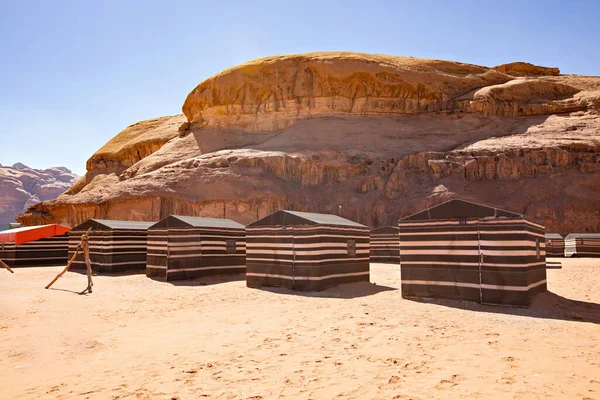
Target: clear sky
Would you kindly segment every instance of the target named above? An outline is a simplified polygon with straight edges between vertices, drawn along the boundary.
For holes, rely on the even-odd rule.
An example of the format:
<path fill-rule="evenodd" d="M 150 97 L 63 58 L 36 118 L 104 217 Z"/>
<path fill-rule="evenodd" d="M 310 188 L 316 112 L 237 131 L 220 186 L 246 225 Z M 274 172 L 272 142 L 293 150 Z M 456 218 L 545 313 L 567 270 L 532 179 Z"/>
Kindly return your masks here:
<path fill-rule="evenodd" d="M 0 0 L 0 163 L 7 166 L 19 161 L 37 169 L 63 165 L 80 174 L 85 173 L 85 162 L 97 149 L 126 126 L 144 119 L 180 113 L 185 96 L 201 81 L 226 68 L 250 59 L 276 54 L 339 50 L 446 59 L 490 66 L 516 61 L 559 67 L 563 73 L 600 75 L 600 0 L 577 1 L 529 0 L 513 1 L 459 0 L 325 1 L 244 1 L 64 0 L 30 1 Z"/>

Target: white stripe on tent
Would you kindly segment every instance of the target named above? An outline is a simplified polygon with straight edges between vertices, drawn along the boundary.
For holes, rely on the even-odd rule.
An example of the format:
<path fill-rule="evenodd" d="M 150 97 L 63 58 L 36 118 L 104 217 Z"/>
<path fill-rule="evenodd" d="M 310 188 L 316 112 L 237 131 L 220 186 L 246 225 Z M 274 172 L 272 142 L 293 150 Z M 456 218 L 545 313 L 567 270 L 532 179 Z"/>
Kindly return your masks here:
<path fill-rule="evenodd" d="M 461 287 L 471 288 L 480 289 L 478 288 L 497 290 L 522 291 L 527 291 L 533 288 L 541 285 L 546 283 L 546 278 L 540 281 L 526 286 L 504 286 L 498 285 L 484 284 L 457 282 L 439 281 L 417 280 L 401 280 L 402 284 L 419 285 L 434 285 L 438 286 Z"/>
<path fill-rule="evenodd" d="M 188 271 L 209 270 L 231 269 L 240 269 L 245 268 L 245 265 L 238 265 L 236 266 L 224 266 L 202 267 L 188 268 L 176 269 L 170 268 L 167 270 L 167 274 L 177 272 Z"/>
<path fill-rule="evenodd" d="M 334 278 L 356 276 L 369 275 L 369 271 L 365 272 L 358 272 L 343 274 L 335 274 L 327 275 L 319 277 L 311 277 L 293 276 L 274 274 L 252 273 L 246 273 L 246 276 L 251 276 L 271 278 L 275 278 L 291 280 L 300 280 L 317 281 Z"/>

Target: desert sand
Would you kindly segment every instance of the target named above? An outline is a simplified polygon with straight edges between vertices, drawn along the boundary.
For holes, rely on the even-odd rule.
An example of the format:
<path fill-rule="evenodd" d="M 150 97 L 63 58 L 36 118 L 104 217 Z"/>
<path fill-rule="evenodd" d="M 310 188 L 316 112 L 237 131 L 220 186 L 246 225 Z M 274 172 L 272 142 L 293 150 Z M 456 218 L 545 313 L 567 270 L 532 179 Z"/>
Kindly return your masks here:
<path fill-rule="evenodd" d="M 187 399 L 210 398 L 220 399 L 335 398 L 426 399 L 439 398 L 600 399 L 600 259 L 552 259 L 563 263 L 563 270 L 548 270 L 548 293 L 538 296 L 532 309 L 486 306 L 466 302 L 428 299 L 408 300 L 401 298 L 399 266 L 387 264 L 371 264 L 371 284 L 349 284 L 317 293 L 297 293 L 280 289 L 259 290 L 246 288 L 243 276 L 170 283 L 157 282 L 140 275 L 95 277 L 94 293 L 85 296 L 75 293 L 86 287 L 86 276 L 70 271 L 48 291 L 43 287 L 60 271 L 60 267 L 16 269 L 15 274 L 0 270 L 0 399 L 48 399 Z"/>

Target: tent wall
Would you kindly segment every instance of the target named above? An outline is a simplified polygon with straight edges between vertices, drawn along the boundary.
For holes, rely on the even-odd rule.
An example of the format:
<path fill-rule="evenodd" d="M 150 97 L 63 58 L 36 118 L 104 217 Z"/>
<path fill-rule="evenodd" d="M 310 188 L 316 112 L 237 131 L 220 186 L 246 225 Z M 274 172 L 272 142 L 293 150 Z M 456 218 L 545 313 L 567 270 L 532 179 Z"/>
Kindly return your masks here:
<path fill-rule="evenodd" d="M 0 244 L 0 259 L 12 267 L 31 266 L 56 266 L 65 265 L 67 261 L 68 247 L 68 234 L 65 234 L 31 241 L 18 245 L 11 243 L 6 243 Z"/>
<path fill-rule="evenodd" d="M 564 255 L 566 257 L 571 257 L 577 253 L 577 239 L 573 238 L 565 238 L 564 241 L 565 246 Z"/>
<path fill-rule="evenodd" d="M 148 276 L 166 280 L 189 279 L 210 275 L 243 273 L 245 269 L 245 256 L 246 250 L 245 233 L 242 229 L 184 227 L 149 229 L 148 260 L 146 271 Z"/>
<path fill-rule="evenodd" d="M 596 238 L 582 237 L 568 237 L 564 239 L 565 247 L 564 253 L 565 257 L 570 257 L 574 256 L 581 257 L 600 257 L 600 237 Z"/>
<path fill-rule="evenodd" d="M 544 226 L 524 219 L 516 220 L 508 220 L 497 219 L 480 222 L 481 237 L 480 244 L 482 256 L 482 299 L 484 303 L 503 304 L 529 306 L 533 295 L 547 290 L 546 275 L 546 256 L 545 249 Z"/>
<path fill-rule="evenodd" d="M 316 226 L 286 226 L 286 230 L 279 226 L 266 226 L 246 227 L 247 248 L 246 265 L 247 286 L 252 287 L 271 286 L 284 287 L 295 290 L 306 291 L 322 290 L 328 287 L 344 283 L 363 281 L 369 281 L 369 230 L 365 227 L 355 227 L 314 225 Z"/>
<path fill-rule="evenodd" d="M 562 238 L 551 238 L 553 239 L 546 238 L 545 241 L 546 257 L 564 257 L 565 249 L 565 240 Z"/>
<path fill-rule="evenodd" d="M 400 261 L 399 242 L 398 229 L 394 227 L 384 227 L 386 228 L 375 229 L 370 232 L 370 261 L 380 263 L 393 263 L 398 264 Z"/>
<path fill-rule="evenodd" d="M 399 223 L 400 239 L 402 293 L 404 297 L 442 297 L 498 304 L 529 305 L 531 296 L 537 292 L 546 290 L 544 227 L 524 219 L 495 219 L 481 220 L 402 221 Z"/>
<path fill-rule="evenodd" d="M 600 238 L 581 238 L 577 240 L 576 250 L 578 256 L 587 257 L 600 257 Z"/>
<path fill-rule="evenodd" d="M 14 267 L 16 262 L 16 247 L 14 242 L 2 242 L 0 245 L 0 260 L 1 260 L 11 267 Z"/>
<path fill-rule="evenodd" d="M 148 231 L 146 276 L 153 278 L 167 280 L 168 245 L 168 228 L 150 228 Z"/>
<path fill-rule="evenodd" d="M 145 271 L 146 265 L 147 241 L 147 229 L 136 230 L 122 229 L 106 229 L 104 230 L 96 230 L 90 233 L 89 237 L 90 255 L 90 260 L 93 271 L 107 273 L 132 272 L 138 272 Z M 85 230 L 74 229 L 70 232 L 69 249 L 69 257 L 72 255 Z M 85 263 L 82 255 L 79 255 L 71 268 L 80 269 L 85 269 Z"/>

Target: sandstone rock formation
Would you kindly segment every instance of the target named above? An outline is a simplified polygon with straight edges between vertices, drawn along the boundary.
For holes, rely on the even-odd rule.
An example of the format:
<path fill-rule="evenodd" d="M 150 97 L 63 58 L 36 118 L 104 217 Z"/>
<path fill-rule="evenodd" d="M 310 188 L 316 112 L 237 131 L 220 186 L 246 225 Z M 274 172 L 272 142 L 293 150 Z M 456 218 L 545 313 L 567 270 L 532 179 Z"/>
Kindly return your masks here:
<path fill-rule="evenodd" d="M 141 122 L 122 131 L 88 160 L 86 176 L 59 198 L 35 205 L 19 218 L 25 223 L 58 222 L 74 225 L 92 216 L 136 220 L 156 220 L 172 213 L 232 218 L 246 224 L 279 208 L 337 213 L 340 204 L 343 216 L 374 226 L 393 224 L 400 217 L 456 196 L 513 210 L 545 222 L 551 231 L 600 231 L 600 78 L 569 75 L 555 76 L 554 70 L 530 69 L 550 76 L 515 77 L 518 67 L 501 70 L 447 61 L 349 53 L 312 53 L 303 55 L 271 57 L 237 66 L 207 79 L 191 92 L 182 107 L 185 114 Z"/>
<path fill-rule="evenodd" d="M 17 163 L 10 167 L 0 165 L 0 230 L 6 229 L 10 222 L 14 222 L 16 217 L 30 207 L 42 201 L 52 199 L 58 196 L 74 184 L 78 177 L 68 169 L 63 167 L 57 167 L 44 170 L 33 169 L 21 163 Z"/>
<path fill-rule="evenodd" d="M 510 75 L 517 76 L 556 76 L 560 75 L 560 70 L 556 68 L 537 66 L 530 63 L 522 62 L 514 62 L 512 63 L 504 64 L 494 67 L 493 69 Z"/>

